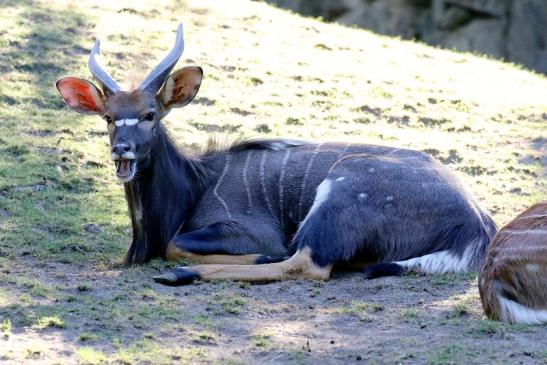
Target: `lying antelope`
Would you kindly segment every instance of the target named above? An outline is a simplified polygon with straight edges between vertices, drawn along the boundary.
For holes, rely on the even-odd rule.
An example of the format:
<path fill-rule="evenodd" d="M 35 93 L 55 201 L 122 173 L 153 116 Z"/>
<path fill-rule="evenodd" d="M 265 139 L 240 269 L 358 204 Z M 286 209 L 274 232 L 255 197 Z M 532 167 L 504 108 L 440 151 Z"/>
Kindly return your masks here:
<path fill-rule="evenodd" d="M 80 113 L 99 115 L 106 120 L 117 176 L 124 186 L 133 228 L 133 240 L 126 257 L 126 263 L 143 263 L 157 256 L 172 260 L 184 258 L 203 265 L 179 268 L 154 278 L 159 282 L 172 285 L 183 284 L 197 280 L 226 279 L 261 282 L 292 278 L 328 279 L 334 264 L 356 264 L 386 262 L 367 269 L 367 277 L 402 273 L 410 268 L 431 274 L 478 269 L 483 262 L 485 249 L 496 229 L 488 215 L 482 211 L 450 171 L 423 153 L 411 150 L 364 144 L 312 143 L 288 140 L 257 140 L 240 142 L 223 149 L 210 149 L 198 158 L 187 156 L 176 148 L 161 122 L 171 109 L 188 105 L 197 94 L 202 78 L 201 67 L 184 67 L 170 74 L 183 51 L 182 25 L 178 26 L 174 48 L 134 91 L 124 91 L 99 63 L 99 39 L 94 45 L 89 60 L 89 69 L 100 85 L 100 89 L 88 80 L 68 76 L 57 81 L 57 88 L 70 108 Z"/>
<path fill-rule="evenodd" d="M 498 232 L 487 250 L 485 264 L 479 276 L 479 288 L 484 310 L 489 317 L 514 323 L 538 324 L 547 323 L 547 202 L 541 202 L 526 210 Z"/>

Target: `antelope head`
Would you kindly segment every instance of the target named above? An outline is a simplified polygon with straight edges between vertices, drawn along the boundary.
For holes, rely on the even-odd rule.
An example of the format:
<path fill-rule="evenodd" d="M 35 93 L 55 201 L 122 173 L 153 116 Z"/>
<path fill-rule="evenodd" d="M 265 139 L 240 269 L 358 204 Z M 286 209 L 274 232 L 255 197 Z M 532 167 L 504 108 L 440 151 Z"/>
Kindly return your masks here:
<path fill-rule="evenodd" d="M 182 54 L 184 47 L 182 24 L 179 24 L 174 46 L 167 56 L 157 65 L 135 90 L 124 91 L 99 62 L 101 40 L 97 39 L 89 58 L 88 67 L 100 87 L 85 79 L 70 76 L 57 80 L 56 86 L 64 100 L 71 109 L 86 115 L 99 115 L 106 121 L 111 147 L 111 158 L 115 164 L 117 178 L 124 183 L 130 182 L 138 170 L 146 166 L 150 157 L 150 153 L 158 138 L 158 128 L 161 119 L 167 115 L 172 108 L 182 107 L 190 103 L 197 93 L 201 83 L 203 72 L 200 67 L 184 67 L 170 74 Z"/>

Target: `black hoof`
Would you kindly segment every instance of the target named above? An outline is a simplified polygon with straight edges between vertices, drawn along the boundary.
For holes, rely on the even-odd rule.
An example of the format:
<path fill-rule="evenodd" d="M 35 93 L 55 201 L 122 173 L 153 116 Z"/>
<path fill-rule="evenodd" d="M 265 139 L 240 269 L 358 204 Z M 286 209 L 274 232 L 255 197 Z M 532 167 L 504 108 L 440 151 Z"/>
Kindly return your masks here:
<path fill-rule="evenodd" d="M 377 264 L 371 265 L 364 268 L 363 272 L 365 279 L 372 279 L 385 276 L 402 276 L 406 270 L 401 266 L 395 263 L 379 263 Z"/>
<path fill-rule="evenodd" d="M 153 280 L 158 283 L 171 286 L 175 286 L 191 284 L 195 281 L 200 279 L 200 275 L 187 269 L 183 268 L 176 268 L 169 272 L 153 277 Z"/>
<path fill-rule="evenodd" d="M 286 256 L 273 256 L 261 255 L 256 259 L 255 264 L 262 264 L 275 263 L 287 260 L 290 257 Z"/>

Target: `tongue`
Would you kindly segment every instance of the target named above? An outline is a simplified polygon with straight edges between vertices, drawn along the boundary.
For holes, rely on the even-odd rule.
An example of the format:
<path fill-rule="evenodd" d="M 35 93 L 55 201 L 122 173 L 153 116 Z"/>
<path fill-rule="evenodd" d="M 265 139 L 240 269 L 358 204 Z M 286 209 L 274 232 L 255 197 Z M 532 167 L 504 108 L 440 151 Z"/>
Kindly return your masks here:
<path fill-rule="evenodd" d="M 129 175 L 131 172 L 131 167 L 130 169 L 131 164 L 131 160 L 122 160 L 120 164 L 120 166 L 118 170 L 118 175 L 125 176 Z"/>

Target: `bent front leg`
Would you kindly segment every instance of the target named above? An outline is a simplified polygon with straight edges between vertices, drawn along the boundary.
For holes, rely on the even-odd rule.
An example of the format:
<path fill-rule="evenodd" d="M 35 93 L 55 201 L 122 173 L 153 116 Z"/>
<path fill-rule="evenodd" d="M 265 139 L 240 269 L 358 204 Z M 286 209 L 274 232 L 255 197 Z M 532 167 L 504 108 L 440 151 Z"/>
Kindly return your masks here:
<path fill-rule="evenodd" d="M 263 248 L 253 237 L 238 225 L 230 222 L 220 222 L 209 226 L 193 231 L 176 236 L 168 244 L 165 255 L 166 259 L 171 260 L 176 260 L 185 258 L 197 263 L 208 264 L 225 264 L 234 265 L 239 264 L 244 265 L 259 264 L 263 264 L 282 261 L 286 259 L 283 250 L 278 249 L 279 245 L 272 244 L 270 249 L 265 252 Z"/>
<path fill-rule="evenodd" d="M 320 266 L 313 262 L 311 255 L 311 250 L 308 246 L 296 252 L 290 259 L 281 262 L 257 265 L 200 265 L 189 267 L 183 267 L 177 268 L 170 272 L 157 276 L 153 278 L 156 282 L 167 285 L 183 285 L 188 284 L 196 280 L 228 280 L 254 282 L 266 282 L 277 281 L 287 279 L 296 279 L 301 278 L 305 279 L 328 280 L 333 265 Z"/>

